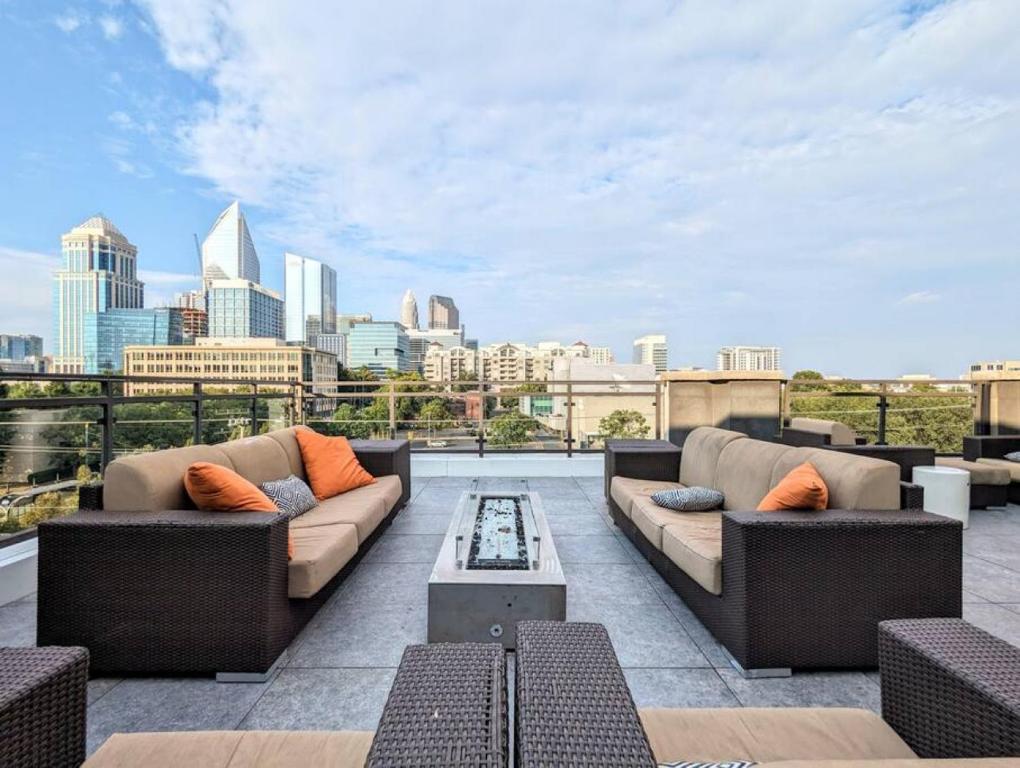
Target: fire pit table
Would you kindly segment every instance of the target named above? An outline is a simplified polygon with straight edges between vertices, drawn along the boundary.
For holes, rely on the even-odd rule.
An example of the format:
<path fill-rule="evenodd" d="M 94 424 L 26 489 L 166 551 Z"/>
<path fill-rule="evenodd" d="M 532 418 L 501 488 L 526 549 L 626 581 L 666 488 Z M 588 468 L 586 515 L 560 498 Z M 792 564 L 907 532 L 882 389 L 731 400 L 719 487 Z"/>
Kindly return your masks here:
<path fill-rule="evenodd" d="M 538 493 L 489 493 L 469 492 L 462 494 L 429 580 L 428 642 L 501 642 L 506 649 L 514 649 L 516 644 L 516 622 L 524 620 L 566 620 L 566 583 Z"/>

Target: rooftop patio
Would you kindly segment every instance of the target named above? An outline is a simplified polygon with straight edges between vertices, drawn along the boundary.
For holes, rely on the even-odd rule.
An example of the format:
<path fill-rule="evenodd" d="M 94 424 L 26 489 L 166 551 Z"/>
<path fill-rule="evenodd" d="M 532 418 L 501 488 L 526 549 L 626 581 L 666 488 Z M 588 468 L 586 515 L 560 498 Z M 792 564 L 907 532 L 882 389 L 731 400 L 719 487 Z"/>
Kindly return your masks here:
<path fill-rule="evenodd" d="M 426 642 L 426 582 L 460 493 L 467 490 L 528 490 L 540 493 L 567 578 L 569 620 L 602 622 L 608 629 L 638 706 L 693 707 L 748 706 L 851 706 L 880 710 L 877 672 L 802 672 L 785 679 L 746 680 L 730 667 L 719 646 L 669 586 L 613 526 L 604 501 L 602 477 L 482 478 L 414 478 L 411 501 L 347 580 L 292 644 L 284 667 L 266 684 L 219 684 L 210 679 L 96 679 L 89 683 L 88 746 L 91 753 L 113 732 L 203 729 L 374 730 L 405 645 Z M 1020 507 L 1012 505 L 1004 509 L 974 510 L 964 538 L 964 618 L 1020 647 Z M 34 596 L 0 608 L 0 647 L 33 645 L 35 634 Z"/>

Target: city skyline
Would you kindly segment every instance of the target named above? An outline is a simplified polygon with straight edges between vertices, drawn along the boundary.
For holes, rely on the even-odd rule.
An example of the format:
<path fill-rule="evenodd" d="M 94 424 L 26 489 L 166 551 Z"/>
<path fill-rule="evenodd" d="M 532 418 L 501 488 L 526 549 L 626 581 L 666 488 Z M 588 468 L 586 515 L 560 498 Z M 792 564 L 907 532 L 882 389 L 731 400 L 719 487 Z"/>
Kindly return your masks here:
<path fill-rule="evenodd" d="M 148 307 L 198 283 L 194 243 L 232 200 L 240 199 L 262 262 L 262 284 L 282 293 L 285 249 L 320 259 L 345 276 L 338 311 L 394 318 L 394 299 L 409 287 L 421 298 L 435 291 L 453 296 L 479 338 L 586 339 L 624 354 L 633 338 L 655 330 L 674 338 L 669 365 L 710 365 L 719 346 L 743 343 L 781 346 L 786 369 L 811 368 L 857 376 L 894 376 L 919 370 L 954 378 L 976 359 L 1014 358 L 1017 219 L 1011 211 L 1020 177 L 1020 158 L 1014 147 L 1020 100 L 1015 80 L 1020 7 L 1004 0 L 884 3 L 875 0 L 791 10 L 780 3 L 737 4 L 727 11 L 704 4 L 643 5 L 623 22 L 595 3 L 579 23 L 576 8 L 544 7 L 496 16 L 517 35 L 495 34 L 492 18 L 466 7 L 435 16 L 304 4 L 295 10 L 270 2 L 221 18 L 202 1 L 186 17 L 158 0 L 81 9 L 50 1 L 0 8 L 11 38 L 0 54 L 5 70 L 19 73 L 8 95 L 18 120 L 4 125 L 5 215 L 0 222 L 0 270 L 21 278 L 0 288 L 0 329 L 43 336 L 51 354 L 50 277 L 59 264 L 58 234 L 101 209 L 137 246 Z M 564 49 L 546 43 L 548 33 L 574 29 Z M 852 322 L 831 308 L 862 307 Z M 722 14 L 743 19 L 739 29 L 719 22 Z M 54 102 L 74 119 L 54 120 Z M 366 55 L 382 45 L 396 57 Z M 357 126 L 347 119 L 354 109 L 366 116 Z"/>

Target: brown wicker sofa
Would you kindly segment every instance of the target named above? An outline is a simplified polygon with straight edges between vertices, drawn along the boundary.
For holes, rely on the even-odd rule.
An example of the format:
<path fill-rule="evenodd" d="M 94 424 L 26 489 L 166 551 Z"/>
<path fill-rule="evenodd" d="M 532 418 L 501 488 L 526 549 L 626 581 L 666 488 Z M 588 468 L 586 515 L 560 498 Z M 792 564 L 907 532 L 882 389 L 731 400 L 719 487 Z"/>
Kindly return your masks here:
<path fill-rule="evenodd" d="M 901 507 L 900 467 L 890 462 L 818 448 L 798 448 L 751 439 L 740 433 L 703 426 L 690 432 L 681 451 L 642 452 L 625 458 L 626 447 L 609 446 L 606 466 L 626 466 L 629 476 L 611 475 L 608 503 L 614 521 L 726 649 L 736 667 L 749 676 L 786 675 L 794 668 L 867 668 L 877 666 L 877 622 L 890 618 L 960 617 L 962 606 L 962 526 L 955 520 Z M 790 470 L 804 461 L 813 461 L 829 488 L 831 508 L 820 512 L 754 512 L 761 499 Z M 653 492 L 684 486 L 712 486 L 726 495 L 722 512 L 680 513 L 661 508 L 650 499 Z"/>
<path fill-rule="evenodd" d="M 107 674 L 216 674 L 220 680 L 259 680 L 268 675 L 291 641 L 367 551 L 410 497 L 410 461 L 407 441 L 351 441 L 357 458 L 377 482 L 320 502 L 316 508 L 289 522 L 286 514 L 197 512 L 184 489 L 183 476 L 190 463 L 204 460 L 230 468 L 257 484 L 293 474 L 306 477 L 294 432 L 304 426 L 212 446 L 200 445 L 119 458 L 108 466 L 104 478 L 102 511 L 81 512 L 39 525 L 38 645 L 82 645 L 90 650 L 92 672 Z M 288 534 L 294 544 L 294 557 L 288 561 Z"/>
<path fill-rule="evenodd" d="M 963 438 L 963 456 L 964 460 L 982 465 L 1007 471 L 1010 475 L 1010 481 L 1007 494 L 1009 503 L 1020 503 L 1020 463 L 1007 460 L 1003 457 L 1009 453 L 1020 451 L 1020 434 L 1011 436 L 968 436 Z"/>

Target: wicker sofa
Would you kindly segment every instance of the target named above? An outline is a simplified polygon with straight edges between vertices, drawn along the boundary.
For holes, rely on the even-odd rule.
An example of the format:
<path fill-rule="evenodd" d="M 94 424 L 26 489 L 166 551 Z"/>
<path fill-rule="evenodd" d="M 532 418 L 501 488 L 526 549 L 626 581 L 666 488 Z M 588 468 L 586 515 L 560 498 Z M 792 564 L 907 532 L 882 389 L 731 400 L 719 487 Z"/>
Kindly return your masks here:
<path fill-rule="evenodd" d="M 738 669 L 749 676 L 786 675 L 794 668 L 869 668 L 877 665 L 877 623 L 888 618 L 960 617 L 962 606 L 962 526 L 957 521 L 901 506 L 900 468 L 890 462 L 818 448 L 798 448 L 751 439 L 740 433 L 703 426 L 690 432 L 678 457 L 674 449 L 643 461 L 651 452 L 621 458 L 627 447 L 607 446 L 607 473 L 611 473 L 608 503 L 614 521 L 721 643 Z M 820 512 L 754 512 L 760 500 L 790 470 L 804 461 L 812 461 L 829 487 L 831 508 Z M 659 507 L 650 498 L 655 491 L 685 486 L 710 486 L 725 493 L 724 509 L 716 512 L 678 513 Z M 630 476 L 616 475 L 609 466 L 626 466 Z"/>
<path fill-rule="evenodd" d="M 759 768 L 921 768 L 928 765 L 982 768 L 1020 767 L 1020 650 L 957 619 L 884 622 L 880 627 L 882 716 L 863 709 L 806 707 L 682 709 L 636 708 L 606 630 L 599 624 L 539 622 L 524 622 L 519 625 L 514 698 L 517 716 L 514 729 L 517 766 L 573 765 L 648 768 L 675 761 L 719 761 L 754 760 Z"/>
<path fill-rule="evenodd" d="M 789 419 L 784 426 L 779 440 L 788 445 L 799 447 L 817 447 L 861 445 L 865 442 L 864 438 L 857 435 L 855 431 L 846 425 L 838 421 L 818 419 L 805 417 L 794 417 Z"/>
<path fill-rule="evenodd" d="M 307 427 L 294 427 L 214 446 L 199 445 L 119 458 L 108 466 L 104 478 L 102 511 L 84 511 L 39 525 L 38 645 L 82 645 L 90 650 L 92 671 L 104 674 L 216 674 L 220 680 L 262 680 L 269 674 L 291 641 L 346 576 L 410 497 L 410 461 L 407 441 L 351 441 L 357 458 L 377 482 L 321 502 L 316 508 L 289 522 L 285 513 L 215 513 L 196 511 L 183 486 L 183 474 L 190 463 L 204 460 L 230 468 L 257 484 L 293 474 L 306 477 L 294 431 Z M 295 554 L 288 560 L 288 534 Z"/>
<path fill-rule="evenodd" d="M 1007 471 L 1011 477 L 1007 494 L 1009 503 L 1020 503 L 1020 463 L 1007 460 L 1002 457 L 1009 453 L 1020 451 L 1020 434 L 1010 436 L 968 436 L 963 438 L 963 460 L 973 462 L 984 466 L 998 468 Z"/>

